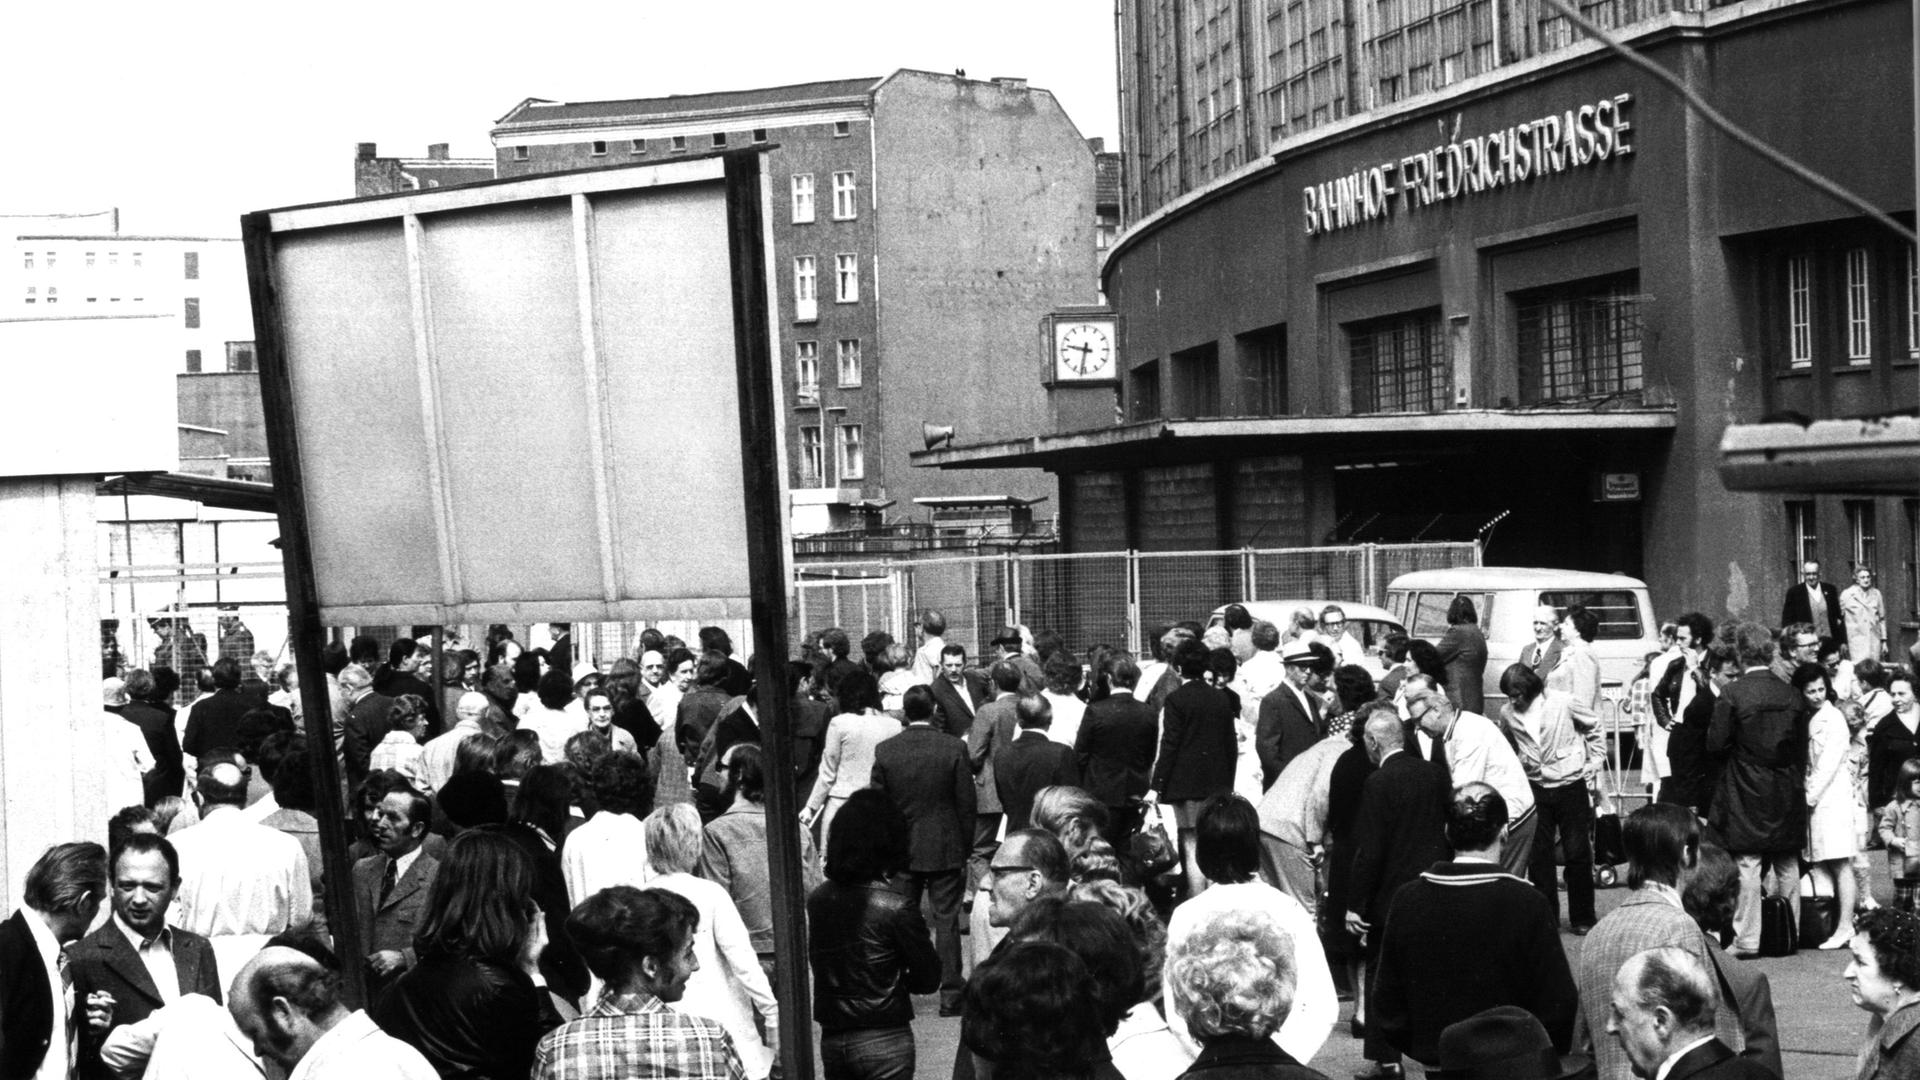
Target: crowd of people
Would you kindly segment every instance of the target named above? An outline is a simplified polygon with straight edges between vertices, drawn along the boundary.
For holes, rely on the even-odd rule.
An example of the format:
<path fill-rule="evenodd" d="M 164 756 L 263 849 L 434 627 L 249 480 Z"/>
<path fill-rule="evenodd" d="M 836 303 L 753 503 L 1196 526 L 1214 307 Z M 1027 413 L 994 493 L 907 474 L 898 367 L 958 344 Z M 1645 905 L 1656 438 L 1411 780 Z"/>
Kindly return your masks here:
<path fill-rule="evenodd" d="M 1004 626 L 975 658 L 926 610 L 911 642 L 824 629 L 782 666 L 794 777 L 769 776 L 752 673 L 717 627 L 692 645 L 646 630 L 635 654 L 603 666 L 577 657 L 563 625 L 546 649 L 524 649 L 500 626 L 480 650 L 449 649 L 436 673 L 423 628 L 386 646 L 366 636 L 326 650 L 328 721 L 345 791 L 315 791 L 308 724 L 292 671 L 222 659 L 204 667 L 202 697 L 174 713 L 164 671 L 130 670 L 106 682 L 111 781 L 130 796 L 108 824 L 108 843 L 55 846 L 27 874 L 24 905 L 0 929 L 0 1075 L 30 1077 L 777 1077 L 780 965 L 804 962 L 828 1080 L 908 1080 L 917 1073 L 914 995 L 961 1021 L 954 1079 L 1307 1080 L 1348 999 L 1371 1079 L 1418 1069 L 1450 1077 L 1781 1077 L 1777 1023 L 1757 954 L 1765 895 L 1798 903 L 1801 859 L 1834 882 L 1840 918 L 1822 947 L 1851 949 L 1846 983 L 1871 1022 L 1858 1067 L 1862 1080 L 1920 1076 L 1920 749 L 1912 676 L 1795 621 L 1778 629 L 1683 614 L 1641 676 L 1653 801 L 1623 821 L 1628 896 L 1602 919 L 1595 910 L 1592 829 L 1606 752 L 1593 611 L 1540 608 L 1537 643 L 1496 680 L 1505 702 L 1489 711 L 1478 612 L 1461 596 L 1442 640 L 1355 640 L 1337 604 L 1296 616 L 1284 630 L 1231 604 L 1214 623 L 1163 627 L 1144 662 L 1103 643 L 1075 652 L 1058 634 Z M 327 911 L 317 815 L 348 807 L 352 911 Z M 806 894 L 807 956 L 775 952 L 774 895 L 796 886 Z M 795 831 L 802 881 L 775 880 L 768 829 Z M 1877 839 L 1899 888 L 1885 907 L 1865 888 Z M 794 783 L 800 820 L 768 821 L 767 789 Z M 364 1011 L 342 1003 L 344 965 L 369 987 Z M 352 924 L 363 956 L 338 956 L 332 929 Z"/>

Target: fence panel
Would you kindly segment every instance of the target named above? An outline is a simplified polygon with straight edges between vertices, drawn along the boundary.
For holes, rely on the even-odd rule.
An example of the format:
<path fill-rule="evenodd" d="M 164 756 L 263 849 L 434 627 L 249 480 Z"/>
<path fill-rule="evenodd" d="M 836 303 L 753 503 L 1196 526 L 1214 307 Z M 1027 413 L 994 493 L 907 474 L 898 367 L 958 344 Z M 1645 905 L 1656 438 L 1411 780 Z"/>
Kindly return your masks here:
<path fill-rule="evenodd" d="M 855 643 L 866 633 L 875 630 L 886 630 L 899 639 L 903 638 L 897 621 L 896 576 L 883 571 L 875 575 L 870 567 L 865 576 L 849 577 L 813 578 L 797 581 L 790 628 L 794 642 L 803 641 L 807 635 L 829 627 L 841 627 Z"/>
<path fill-rule="evenodd" d="M 938 610 L 946 622 L 945 643 L 966 647 L 970 661 L 984 656 L 986 641 L 1003 624 L 1010 601 L 1007 576 L 1008 562 L 1003 557 L 942 559 L 904 564 L 902 582 L 906 597 L 903 626 L 894 632 L 897 637 L 911 645 L 921 611 Z"/>
<path fill-rule="evenodd" d="M 1385 544 L 1369 545 L 1373 555 L 1373 596 L 1366 601 L 1377 605 L 1382 602 L 1387 588 L 1396 576 L 1416 571 L 1481 565 L 1480 546 L 1477 542 L 1449 542 L 1441 543 Z"/>
<path fill-rule="evenodd" d="M 1019 621 L 1034 631 L 1050 630 L 1060 634 L 1072 650 L 1082 651 L 1099 642 L 1130 649 L 1126 553 L 1105 554 L 1027 556 L 1016 562 L 1019 578 Z"/>
<path fill-rule="evenodd" d="M 1138 553 L 1138 639 L 1130 643 L 1135 651 L 1145 655 L 1149 650 L 1148 639 L 1156 628 L 1187 620 L 1205 621 L 1214 608 L 1246 599 L 1245 552 L 1236 551 L 1195 553 Z"/>
<path fill-rule="evenodd" d="M 1365 557 L 1363 547 L 1349 546 L 1256 551 L 1252 553 L 1254 584 L 1252 599 L 1263 601 L 1288 600 L 1342 600 L 1372 602 L 1365 594 Z"/>

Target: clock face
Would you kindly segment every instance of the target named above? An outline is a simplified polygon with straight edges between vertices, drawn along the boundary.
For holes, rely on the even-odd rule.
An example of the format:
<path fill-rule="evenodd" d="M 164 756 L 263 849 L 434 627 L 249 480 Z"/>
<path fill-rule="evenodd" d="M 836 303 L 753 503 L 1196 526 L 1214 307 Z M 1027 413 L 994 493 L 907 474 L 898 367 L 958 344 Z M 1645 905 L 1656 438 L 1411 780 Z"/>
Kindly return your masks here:
<path fill-rule="evenodd" d="M 1055 377 L 1062 380 L 1087 380 L 1112 378 L 1115 374 L 1114 337 L 1112 320 L 1090 320 L 1064 321 L 1055 324 Z"/>

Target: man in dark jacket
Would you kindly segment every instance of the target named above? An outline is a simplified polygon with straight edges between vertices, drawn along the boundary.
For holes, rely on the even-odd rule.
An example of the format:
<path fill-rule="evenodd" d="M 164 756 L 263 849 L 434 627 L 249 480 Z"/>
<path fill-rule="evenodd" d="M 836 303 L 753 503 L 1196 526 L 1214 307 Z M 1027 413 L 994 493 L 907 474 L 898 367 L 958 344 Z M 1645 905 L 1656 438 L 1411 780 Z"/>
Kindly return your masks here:
<path fill-rule="evenodd" d="M 1348 931 L 1360 939 L 1368 955 L 1368 979 L 1376 979 L 1380 940 L 1386 929 L 1391 902 L 1399 889 L 1450 854 L 1444 834 L 1446 794 L 1440 772 L 1416 754 L 1405 752 L 1405 731 L 1397 710 L 1389 703 L 1371 705 L 1365 715 L 1364 740 L 1368 755 L 1379 767 L 1366 779 L 1354 828 L 1353 865 L 1345 918 Z M 1375 1025 L 1369 1025 L 1364 1042 L 1363 1055 L 1377 1066 L 1371 1075 L 1387 1075 L 1400 1056 Z"/>
<path fill-rule="evenodd" d="M 1309 690 L 1308 681 L 1313 671 L 1315 656 L 1302 639 L 1293 643 L 1282 657 L 1284 678 L 1280 685 L 1266 695 L 1260 703 L 1256 731 L 1256 747 L 1263 778 L 1263 790 L 1272 786 L 1292 759 L 1326 735 L 1325 724 L 1318 697 Z"/>
<path fill-rule="evenodd" d="M 139 728 L 155 761 L 155 767 L 143 777 L 145 802 L 151 806 L 163 797 L 182 795 L 185 775 L 181 747 L 171 711 L 155 704 L 156 684 L 152 675 L 145 670 L 135 669 L 126 674 L 126 691 L 131 701 L 121 712 L 121 717 Z"/>
<path fill-rule="evenodd" d="M 1802 565 L 1801 581 L 1788 589 L 1784 595 L 1780 625 L 1786 626 L 1798 623 L 1811 623 L 1817 634 L 1845 642 L 1846 638 L 1838 591 L 1835 586 L 1821 580 L 1821 567 L 1817 561 L 1808 561 Z"/>
<path fill-rule="evenodd" d="M 1079 778 L 1072 749 L 1051 739 L 1047 733 L 1052 721 L 1052 706 L 1043 695 L 1019 696 L 1016 705 L 1017 733 L 1008 744 L 994 752 L 994 772 L 998 796 L 1007 818 L 1008 832 L 1029 827 L 1034 799 L 1041 789 L 1056 785 L 1078 786 Z"/>
<path fill-rule="evenodd" d="M 1237 758 L 1237 708 L 1230 694 L 1206 683 L 1209 652 L 1197 639 L 1186 639 L 1169 660 L 1183 683 L 1167 696 L 1161 712 L 1161 737 L 1150 784 L 1149 801 L 1167 803 L 1180 823 L 1180 841 L 1190 893 L 1196 893 L 1204 886 L 1194 851 L 1194 837 L 1191 826 L 1203 801 L 1232 788 Z"/>
<path fill-rule="evenodd" d="M 221 1003 L 223 986 L 210 942 L 205 937 L 166 925 L 166 913 L 179 883 L 178 857 L 169 841 L 157 835 L 137 833 L 129 837 L 114 857 L 109 887 L 113 916 L 107 923 L 67 949 L 76 1001 L 85 1003 L 93 993 L 107 993 L 113 1000 L 110 1028 L 97 1031 L 90 1026 L 82 1033 L 78 1076 L 105 1080 L 113 1075 L 100 1059 L 100 1047 L 113 1028 L 144 1020 L 156 1010 L 186 994 L 201 994 Z M 162 985 L 146 959 L 158 948 L 170 959 L 169 977 Z"/>
<path fill-rule="evenodd" d="M 1147 793 L 1158 737 L 1157 719 L 1151 710 L 1133 695 L 1141 672 L 1132 660 L 1121 656 L 1110 671 L 1111 694 L 1088 705 L 1076 739 L 1075 750 L 1085 789 L 1109 809 L 1108 841 L 1122 850 L 1139 824 L 1142 798 Z"/>
<path fill-rule="evenodd" d="M 1706 660 L 1713 633 L 1713 623 L 1703 613 L 1689 612 L 1676 619 L 1675 641 L 1680 654 L 1667 665 L 1650 694 L 1649 702 L 1656 722 L 1669 731 L 1668 753 L 1671 773 L 1661 781 L 1657 800 L 1685 805 L 1704 815 L 1709 805 L 1708 766 L 1705 745 L 1716 697 Z"/>
<path fill-rule="evenodd" d="M 934 697 L 928 686 L 911 686 L 905 693 L 902 706 L 908 727 L 876 746 L 870 784 L 889 796 L 908 821 L 910 838 L 907 898 L 917 909 L 924 894 L 930 902 L 934 934 L 941 965 L 940 1010 L 943 1016 L 959 1015 L 964 986 L 959 940 L 959 921 L 967 860 L 974 835 L 975 790 L 965 743 L 936 727 Z"/>
<path fill-rule="evenodd" d="M 396 699 L 405 693 L 419 695 L 427 705 L 430 732 L 440 732 L 440 696 L 418 674 L 423 664 L 431 664 L 431 651 L 420 648 L 416 641 L 410 638 L 399 638 L 388 648 L 388 661 L 374 672 L 373 688 L 376 693 L 390 699 Z"/>
<path fill-rule="evenodd" d="M 43 853 L 29 870 L 23 886 L 21 907 L 0 925 L 0 1017 L 0 1076 L 31 1078 L 49 1065 L 49 1075 L 69 1075 L 68 1047 L 77 1033 L 71 1025 L 87 1027 L 99 1006 L 76 996 L 71 1013 L 60 999 L 59 953 L 63 945 L 80 939 L 98 913 L 106 888 L 106 856 L 99 844 L 84 842 L 58 845 Z"/>
<path fill-rule="evenodd" d="M 938 725 L 951 734 L 964 739 L 970 730 L 977 710 L 993 698 L 993 692 L 986 672 L 966 667 L 967 656 L 965 647 L 957 644 L 947 644 L 941 649 L 939 670 L 931 681 L 930 686 L 938 710 Z"/>
<path fill-rule="evenodd" d="M 340 739 L 344 775 L 350 789 L 357 787 L 369 772 L 372 749 L 385 739 L 388 730 L 387 715 L 393 700 L 372 690 L 372 675 L 363 665 L 350 664 L 340 672 L 339 681 L 347 707 Z"/>
<path fill-rule="evenodd" d="M 1494 1006 L 1523 1006 L 1543 1023 L 1558 1053 L 1568 1053 L 1580 1001 L 1559 937 L 1557 912 L 1530 883 L 1500 870 L 1501 853 L 1507 837 L 1508 812 L 1505 800 L 1488 784 L 1472 782 L 1456 788 L 1447 812 L 1446 836 L 1455 851 L 1454 861 L 1437 863 L 1395 894 L 1381 942 L 1378 981 L 1370 998 L 1368 1023 L 1398 1050 L 1432 1069 L 1438 1062 L 1440 1032 L 1447 1026 Z"/>
<path fill-rule="evenodd" d="M 256 704 L 239 690 L 242 674 L 239 661 L 223 656 L 212 664 L 210 671 L 214 687 L 213 694 L 191 707 L 182 742 L 182 750 L 196 759 L 215 749 L 237 747 L 240 718 Z"/>
<path fill-rule="evenodd" d="M 976 801 L 975 830 L 969 868 L 969 888 L 976 887 L 983 876 L 996 847 L 1003 812 L 994 775 L 994 755 L 997 749 L 1011 742 L 1016 726 L 1017 693 L 1023 677 L 1018 667 L 1005 661 L 994 663 L 988 674 L 996 690 L 996 696 L 977 710 L 967 739 L 971 769 L 975 775 Z"/>
<path fill-rule="evenodd" d="M 1773 872 L 1772 894 L 1788 897 L 1796 924 L 1799 916 L 1799 855 L 1806 841 L 1805 781 L 1809 714 L 1805 697 L 1768 670 L 1775 646 L 1768 631 L 1758 624 L 1744 621 L 1733 628 L 1733 645 L 1744 674 L 1726 686 L 1714 707 L 1707 738 L 1707 753 L 1722 760 L 1709 814 L 1709 824 L 1719 832 L 1740 869 L 1741 887 L 1735 919 L 1735 953 L 1752 955 L 1760 949 L 1762 872 Z"/>

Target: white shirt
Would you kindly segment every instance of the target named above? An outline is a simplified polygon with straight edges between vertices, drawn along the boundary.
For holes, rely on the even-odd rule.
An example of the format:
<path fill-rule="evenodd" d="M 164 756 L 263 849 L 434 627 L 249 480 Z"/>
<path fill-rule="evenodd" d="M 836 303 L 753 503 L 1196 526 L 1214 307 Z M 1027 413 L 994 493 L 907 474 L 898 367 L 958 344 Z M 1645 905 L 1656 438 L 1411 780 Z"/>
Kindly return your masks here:
<path fill-rule="evenodd" d="M 1167 955 L 1172 956 L 1176 945 L 1194 930 L 1203 917 L 1222 910 L 1262 910 L 1274 915 L 1281 929 L 1292 939 L 1295 954 L 1296 988 L 1292 1010 L 1272 1037 L 1274 1042 L 1298 1061 L 1307 1064 L 1324 1043 L 1339 1013 L 1337 994 L 1314 921 L 1298 901 L 1261 881 L 1214 885 L 1173 909 L 1167 931 Z M 1171 986 L 1163 988 L 1164 1005 L 1169 1027 L 1196 1058 L 1199 1047 L 1175 1009 Z"/>
<path fill-rule="evenodd" d="M 430 795 L 438 791 L 451 778 L 456 761 L 459 744 L 470 735 L 482 733 L 477 721 L 459 720 L 454 727 L 427 742 L 417 765 L 418 781 L 423 792 Z"/>
<path fill-rule="evenodd" d="M 1701 1046 L 1712 1040 L 1715 1036 L 1711 1032 L 1677 1049 L 1664 1060 L 1656 1072 L 1654 1080 L 1664 1080 L 1679 1059 L 1696 1048 Z"/>
<path fill-rule="evenodd" d="M 673 730 L 676 725 L 678 706 L 685 694 L 668 681 L 654 688 L 646 701 L 647 706 L 656 723 L 664 732 Z"/>
<path fill-rule="evenodd" d="M 521 718 L 520 730 L 529 730 L 538 734 L 544 763 L 552 764 L 566 760 L 564 754 L 565 743 L 573 735 L 587 729 L 588 723 L 583 711 L 578 717 L 569 714 L 564 709 L 556 710 L 537 705 Z"/>
<path fill-rule="evenodd" d="M 74 991 L 62 978 L 60 966 L 62 948 L 41 913 L 23 905 L 18 910 L 40 955 L 48 982 L 49 999 L 54 1005 L 50 1038 L 46 1054 L 32 1080 L 68 1080 L 72 1041 L 76 1033 L 69 1031 L 67 1022 L 74 1009 Z"/>
<path fill-rule="evenodd" d="M 102 711 L 103 754 L 104 753 L 107 805 L 114 810 L 124 807 L 146 805 L 142 776 L 155 767 L 155 761 L 139 727 L 116 713 Z"/>
<path fill-rule="evenodd" d="M 1193 1057 L 1171 1031 L 1167 1022 L 1151 1002 L 1140 1002 L 1131 1009 L 1107 1042 L 1114 1066 L 1126 1080 L 1173 1080 L 1185 1072 L 1192 1063 Z"/>
<path fill-rule="evenodd" d="M 101 1059 L 115 1073 L 149 1080 L 260 1080 L 265 1073 L 251 1050 L 250 1041 L 237 1029 L 227 1009 L 202 994 L 189 994 L 149 1014 L 143 1021 L 115 1026 L 102 1044 Z"/>
<path fill-rule="evenodd" d="M 1510 821 L 1517 822 L 1533 810 L 1534 801 L 1531 787 L 1517 755 L 1495 725 L 1486 717 L 1470 712 L 1457 713 L 1445 735 L 1450 782 L 1455 786 L 1476 781 L 1491 785 L 1506 801 Z"/>
<path fill-rule="evenodd" d="M 700 914 L 692 945 L 699 965 L 687 982 L 683 998 L 670 1007 L 677 1012 L 710 1018 L 727 1029 L 750 1080 L 763 1080 L 769 1075 L 775 1057 L 756 1032 L 754 1016 L 759 1013 L 769 1030 L 777 1030 L 778 1008 L 768 980 L 752 947 L 751 938 L 728 892 L 716 883 L 685 873 L 672 873 L 655 878 L 651 887 L 672 890 L 693 904 Z"/>
<path fill-rule="evenodd" d="M 915 652 L 910 670 L 916 684 L 930 685 L 935 677 L 939 675 L 941 667 L 941 652 L 945 645 L 943 638 L 937 635 L 929 635 Z"/>
<path fill-rule="evenodd" d="M 174 925 L 212 939 L 219 971 L 237 971 L 269 937 L 307 923 L 311 919 L 312 888 L 307 857 L 298 839 L 270 827 L 246 820 L 237 808 L 211 805 L 200 822 L 169 837 L 179 856 L 181 880 L 173 908 Z"/>
<path fill-rule="evenodd" d="M 648 863 L 643 822 L 630 814 L 601 811 L 568 834 L 562 853 L 562 867 L 570 902 L 576 906 L 602 889 L 615 885 L 627 885 L 644 888 L 653 875 Z"/>
<path fill-rule="evenodd" d="M 266 818 L 277 812 L 280 808 L 273 792 L 269 790 L 257 800 L 242 808 L 240 812 L 246 819 L 255 822 L 262 822 Z"/>
<path fill-rule="evenodd" d="M 1164 662 L 1151 661 L 1142 665 L 1140 677 L 1133 690 L 1134 697 L 1141 702 L 1147 702 L 1165 672 L 1168 665 Z"/>
<path fill-rule="evenodd" d="M 1258 711 L 1262 700 L 1285 681 L 1284 666 L 1275 652 L 1268 650 L 1257 650 L 1254 655 L 1237 668 L 1234 685 L 1242 701 L 1242 718 L 1257 721 Z"/>
<path fill-rule="evenodd" d="M 1063 744 L 1070 748 L 1074 747 L 1086 708 L 1085 704 L 1072 694 L 1062 695 L 1047 691 L 1042 695 L 1052 706 L 1052 720 L 1046 735 L 1052 740 Z"/>
<path fill-rule="evenodd" d="M 165 926 L 149 943 L 140 933 L 125 922 L 116 912 L 110 920 L 125 936 L 141 960 L 160 995 L 163 1002 L 171 1003 L 181 998 L 177 970 L 171 948 L 171 929 Z"/>
<path fill-rule="evenodd" d="M 315 1042 L 289 1075 L 290 1080 L 438 1080 L 437 1073 L 416 1048 L 382 1032 L 364 1011 L 354 1011 Z"/>

